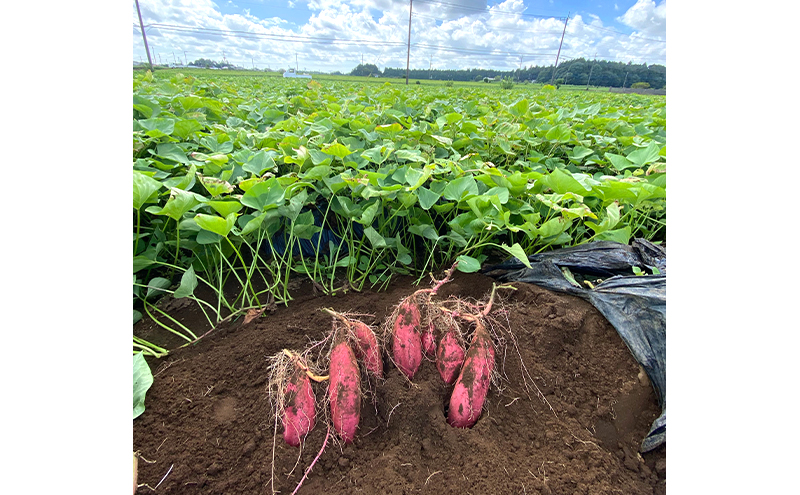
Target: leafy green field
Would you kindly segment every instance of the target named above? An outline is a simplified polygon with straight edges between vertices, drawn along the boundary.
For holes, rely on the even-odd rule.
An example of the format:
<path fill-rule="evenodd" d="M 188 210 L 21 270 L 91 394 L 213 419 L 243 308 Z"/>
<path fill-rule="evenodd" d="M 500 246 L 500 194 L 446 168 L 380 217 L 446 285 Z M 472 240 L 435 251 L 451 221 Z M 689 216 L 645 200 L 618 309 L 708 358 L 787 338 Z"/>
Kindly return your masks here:
<path fill-rule="evenodd" d="M 666 101 L 664 97 L 543 89 L 537 85 L 517 85 L 505 91 L 496 83 L 417 84 L 339 79 L 292 80 L 250 73 L 158 71 L 133 73 L 133 181 L 134 321 L 146 312 L 190 343 L 198 337 L 151 303 L 165 292 L 195 300 L 213 326 L 226 315 L 291 299 L 286 286 L 292 276 L 310 277 L 326 292 L 384 286 L 393 274 L 410 274 L 420 278 L 457 260 L 462 271 L 476 271 L 487 258 L 517 256 L 603 239 L 626 243 L 635 236 L 661 242 L 666 237 Z M 134 338 L 134 347 L 159 356 L 165 352 L 157 344 Z M 215 291 L 218 300 L 210 302 L 194 296 L 200 284 Z M 238 294 L 223 293 L 222 287 L 233 281 Z"/>

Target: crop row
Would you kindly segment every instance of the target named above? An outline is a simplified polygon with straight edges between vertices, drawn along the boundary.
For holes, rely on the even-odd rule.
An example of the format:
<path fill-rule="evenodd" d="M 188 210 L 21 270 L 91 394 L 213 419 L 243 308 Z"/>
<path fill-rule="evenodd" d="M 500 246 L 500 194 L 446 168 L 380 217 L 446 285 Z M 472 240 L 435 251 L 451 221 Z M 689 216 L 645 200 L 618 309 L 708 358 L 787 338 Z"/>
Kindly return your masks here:
<path fill-rule="evenodd" d="M 200 78 L 149 73 L 135 76 L 133 104 L 134 319 L 144 311 L 191 343 L 198 337 L 151 303 L 165 293 L 196 299 L 213 327 L 227 315 L 290 300 L 288 282 L 294 274 L 309 277 L 325 292 L 385 285 L 394 273 L 421 276 L 458 260 L 461 271 L 475 271 L 493 253 L 518 256 L 595 240 L 629 241 L 633 236 L 663 241 L 666 231 L 666 113 L 664 100 L 636 95 L 460 88 L 456 89 L 384 86 L 361 87 L 355 84 L 288 81 L 271 78 Z M 200 283 L 217 293 L 216 301 L 203 300 L 194 293 Z M 167 352 L 156 344 L 135 339 L 135 346 L 157 355 Z M 236 294 L 223 290 L 232 281 Z"/>

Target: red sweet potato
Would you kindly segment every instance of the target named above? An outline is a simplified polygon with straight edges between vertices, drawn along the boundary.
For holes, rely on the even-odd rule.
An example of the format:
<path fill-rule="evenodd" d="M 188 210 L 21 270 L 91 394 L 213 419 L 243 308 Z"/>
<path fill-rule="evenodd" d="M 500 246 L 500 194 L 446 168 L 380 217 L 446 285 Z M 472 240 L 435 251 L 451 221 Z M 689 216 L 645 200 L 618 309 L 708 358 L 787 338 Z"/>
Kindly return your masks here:
<path fill-rule="evenodd" d="M 495 356 L 494 345 L 488 332 L 482 324 L 477 323 L 471 344 L 466 354 L 465 361 L 454 387 L 450 400 L 448 414 L 448 424 L 454 427 L 465 428 L 472 427 L 480 415 L 489 389 L 491 373 L 495 364 Z"/>
<path fill-rule="evenodd" d="M 379 378 L 383 378 L 383 363 L 380 348 L 373 330 L 369 326 L 362 322 L 357 320 L 349 320 L 351 330 L 355 335 L 358 344 L 352 349 L 357 359 L 361 359 L 364 363 L 366 369 L 371 373 Z"/>
<path fill-rule="evenodd" d="M 423 351 L 426 356 L 430 357 L 434 357 L 436 353 L 437 347 L 435 335 L 435 325 L 431 322 L 423 331 L 421 338 L 422 346 Z"/>
<path fill-rule="evenodd" d="M 334 346 L 330 357 L 329 390 L 330 409 L 334 428 L 346 444 L 353 441 L 360 418 L 361 398 L 360 374 L 354 353 L 346 341 L 341 341 Z"/>
<path fill-rule="evenodd" d="M 465 351 L 456 336 L 454 328 L 449 328 L 442 337 L 439 342 L 436 354 L 436 366 L 443 380 L 448 384 L 452 384 L 458 375 L 465 360 Z"/>
<path fill-rule="evenodd" d="M 400 304 L 397 316 L 393 324 L 393 352 L 394 360 L 398 367 L 409 379 L 413 377 L 422 362 L 422 344 L 419 330 L 420 324 L 420 311 L 412 299 L 407 299 Z"/>
<path fill-rule="evenodd" d="M 296 365 L 285 389 L 284 396 L 285 407 L 283 416 L 284 438 L 289 445 L 298 446 L 315 425 L 316 409 L 316 402 L 309 378 L 300 366 Z"/>

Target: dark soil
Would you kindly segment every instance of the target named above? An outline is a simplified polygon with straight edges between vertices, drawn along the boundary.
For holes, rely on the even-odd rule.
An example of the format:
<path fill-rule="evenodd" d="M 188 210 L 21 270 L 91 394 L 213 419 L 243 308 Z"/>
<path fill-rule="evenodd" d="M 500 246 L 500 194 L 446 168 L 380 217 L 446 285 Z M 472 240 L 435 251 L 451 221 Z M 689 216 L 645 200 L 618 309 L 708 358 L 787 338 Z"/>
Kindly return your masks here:
<path fill-rule="evenodd" d="M 497 361 L 503 389 L 491 388 L 481 417 L 472 429 L 452 429 L 445 420 L 451 386 L 445 386 L 433 363 L 425 359 L 411 384 L 385 356 L 385 377 L 362 402 L 361 420 L 354 443 L 342 446 L 333 435 L 298 494 L 359 494 L 666 494 L 666 446 L 644 455 L 637 448 L 659 411 L 653 388 L 613 328 L 591 305 L 579 299 L 526 284 L 516 284 L 518 291 L 504 291 L 500 311 L 504 310 L 520 350 L 498 348 Z M 146 411 L 133 422 L 133 449 L 141 454 L 138 483 L 156 487 L 161 494 L 291 494 L 318 453 L 326 436 L 323 411 L 302 450 L 283 443 L 280 422 L 276 424 L 267 392 L 268 358 L 286 348 L 302 351 L 311 340 L 321 340 L 331 328 L 331 317 L 318 309 L 327 306 L 339 311 L 373 314 L 364 321 L 379 326 L 402 297 L 418 289 L 404 278 L 394 281 L 385 292 L 368 291 L 333 297 L 317 294 L 308 283 L 298 286 L 288 307 L 280 307 L 245 325 L 241 319 L 224 324 L 193 346 L 172 351 L 166 358 L 149 360 L 155 378 L 146 398 Z M 485 300 L 493 280 L 484 276 L 459 274 L 440 290 L 439 297 L 458 296 Z M 173 303 L 172 314 L 191 328 L 207 329 L 195 308 Z M 151 321 L 144 320 L 134 327 L 135 334 L 161 342 L 170 341 Z M 535 387 L 526 388 L 519 355 Z M 313 385 L 320 403 L 327 388 L 325 383 Z M 152 493 L 141 485 L 136 493 Z"/>

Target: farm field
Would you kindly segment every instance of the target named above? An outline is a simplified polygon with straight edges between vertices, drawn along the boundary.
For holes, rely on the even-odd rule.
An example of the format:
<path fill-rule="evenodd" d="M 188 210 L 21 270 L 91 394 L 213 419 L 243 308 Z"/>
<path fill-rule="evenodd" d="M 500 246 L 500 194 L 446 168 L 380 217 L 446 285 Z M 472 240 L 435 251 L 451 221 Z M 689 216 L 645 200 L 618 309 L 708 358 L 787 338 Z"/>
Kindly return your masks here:
<path fill-rule="evenodd" d="M 377 329 L 401 299 L 458 262 L 454 280 L 440 293 L 478 301 L 492 291 L 492 279 L 476 272 L 489 263 L 594 241 L 666 240 L 666 99 L 662 97 L 519 85 L 503 90 L 498 83 L 410 84 L 382 79 L 316 78 L 312 81 L 223 71 L 133 72 L 133 348 L 144 357 L 155 378 L 134 421 L 134 449 L 142 454 L 140 481 L 154 487 L 172 465 L 159 490 L 168 493 L 292 493 L 327 437 L 323 425 L 311 432 L 302 451 L 284 444 L 268 393 L 268 357 L 324 338 L 332 323 L 322 307 L 361 314 Z M 417 377 L 409 383 L 385 355 L 386 376 L 364 394 L 361 422 L 353 444 L 330 443 L 298 493 L 450 493 L 665 493 L 665 446 L 639 456 L 637 446 L 660 411 L 654 392 L 611 325 L 588 302 L 523 283 L 498 299 L 497 310 L 518 340 L 519 356 L 497 354 L 504 387 L 490 389 L 482 415 L 472 429 L 451 428 L 445 421 L 448 386 L 441 382 L 433 362 L 424 359 Z M 526 375 L 541 390 L 531 395 Z"/>

